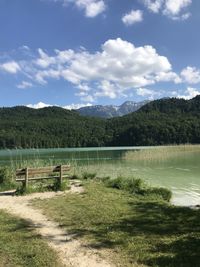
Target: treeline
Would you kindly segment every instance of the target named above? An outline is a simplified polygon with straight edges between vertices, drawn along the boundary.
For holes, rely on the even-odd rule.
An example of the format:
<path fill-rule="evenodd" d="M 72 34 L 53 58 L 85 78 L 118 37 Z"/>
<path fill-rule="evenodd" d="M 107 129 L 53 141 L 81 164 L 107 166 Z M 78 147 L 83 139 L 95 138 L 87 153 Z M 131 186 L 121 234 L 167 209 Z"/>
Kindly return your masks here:
<path fill-rule="evenodd" d="M 176 98 L 156 100 L 144 106 L 138 111 L 125 116 L 111 119 L 105 119 L 86 117 L 80 115 L 75 111 L 70 111 L 57 107 L 49 107 L 37 110 L 21 106 L 12 108 L 0 108 L 0 148 L 38 148 L 61 147 L 117 146 L 132 145 L 157 145 L 166 144 L 195 143 L 200 143 L 200 95 L 191 100 L 175 99 Z"/>

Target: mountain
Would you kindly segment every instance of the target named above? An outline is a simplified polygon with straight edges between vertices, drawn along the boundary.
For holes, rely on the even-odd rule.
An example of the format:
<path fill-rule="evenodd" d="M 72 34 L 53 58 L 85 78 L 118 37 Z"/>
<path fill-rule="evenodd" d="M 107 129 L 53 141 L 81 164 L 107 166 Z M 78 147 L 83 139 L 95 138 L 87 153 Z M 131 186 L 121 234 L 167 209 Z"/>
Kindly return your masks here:
<path fill-rule="evenodd" d="M 131 101 L 127 101 L 122 104 L 123 105 L 118 106 L 112 105 L 108 105 L 102 106 L 104 105 L 98 105 L 86 107 L 83 107 L 77 110 L 79 114 L 83 115 L 84 116 L 98 117 L 105 118 L 111 118 L 116 117 L 123 116 L 132 112 L 134 112 L 136 111 L 149 102 L 150 101 L 135 102 Z"/>
<path fill-rule="evenodd" d="M 156 100 L 146 104 L 136 111 L 128 114 L 124 116 L 107 119 L 94 117 L 81 116 L 77 111 L 71 111 L 57 107 L 48 107 L 40 109 L 34 109 L 22 106 L 10 108 L 0 108 L 0 149 L 11 148 L 38 148 L 61 147 L 76 147 L 121 146 L 161 145 L 168 144 L 184 144 L 182 143 L 200 144 L 200 95 L 190 100 L 179 99 L 173 98 Z"/>

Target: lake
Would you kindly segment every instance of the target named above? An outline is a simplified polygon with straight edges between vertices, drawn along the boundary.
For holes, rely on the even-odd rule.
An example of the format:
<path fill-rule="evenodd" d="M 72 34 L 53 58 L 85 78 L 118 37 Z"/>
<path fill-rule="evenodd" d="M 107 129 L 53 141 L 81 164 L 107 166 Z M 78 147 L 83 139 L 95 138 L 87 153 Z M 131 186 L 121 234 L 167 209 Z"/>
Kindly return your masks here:
<path fill-rule="evenodd" d="M 190 153 L 182 153 L 181 156 L 159 161 L 147 161 L 127 160 L 123 159 L 126 152 L 129 151 L 135 151 L 136 154 L 138 150 L 147 149 L 151 149 L 152 147 L 109 147 L 104 148 L 74 148 L 52 149 L 29 149 L 7 150 L 0 150 L 0 165 L 7 165 L 19 163 L 28 160 L 44 160 L 49 162 L 52 164 L 59 162 L 68 162 L 75 166 L 80 171 L 96 172 L 100 176 L 111 176 L 115 177 L 120 175 L 126 177 L 132 176 L 144 179 L 149 184 L 155 186 L 161 186 L 169 188 L 173 192 L 172 203 L 183 206 L 190 206 L 200 204 L 200 152 Z"/>

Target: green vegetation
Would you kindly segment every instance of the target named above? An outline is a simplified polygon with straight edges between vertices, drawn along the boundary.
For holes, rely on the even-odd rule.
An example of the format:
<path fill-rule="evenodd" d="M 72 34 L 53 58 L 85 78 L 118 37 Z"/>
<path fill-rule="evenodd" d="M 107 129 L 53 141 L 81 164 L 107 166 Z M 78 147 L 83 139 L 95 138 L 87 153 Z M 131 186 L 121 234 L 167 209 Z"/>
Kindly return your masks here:
<path fill-rule="evenodd" d="M 178 267 L 199 267 L 200 243 L 200 211 L 187 208 L 182 208 L 171 206 L 168 202 L 163 200 L 163 193 L 158 188 L 159 194 L 149 191 L 148 194 L 141 194 L 141 189 L 145 188 L 140 180 L 134 179 L 128 181 L 123 184 L 122 179 L 112 180 L 108 178 L 102 179 L 92 179 L 84 180 L 85 193 L 76 195 L 70 194 L 53 199 L 44 200 L 42 201 L 38 200 L 34 201 L 34 205 L 42 209 L 48 217 L 59 222 L 59 224 L 66 228 L 69 233 L 74 234 L 77 238 L 81 238 L 86 245 L 97 249 L 105 255 L 110 255 L 110 258 L 119 266 L 128 267 L 126 266 Z M 136 186 L 136 190 L 132 189 Z"/>
<path fill-rule="evenodd" d="M 58 181 L 52 179 L 52 181 L 48 180 L 44 180 L 37 182 L 29 182 L 29 184 L 27 188 L 26 189 L 23 185 L 15 187 L 11 188 L 13 189 L 16 189 L 15 195 L 24 195 L 33 193 L 38 192 L 55 191 L 64 191 L 68 189 L 69 187 L 68 181 L 66 180 L 63 181 L 61 185 L 60 185 Z M 0 190 L 1 192 L 1 188 L 0 186 Z"/>
<path fill-rule="evenodd" d="M 178 157 L 185 156 L 185 153 L 191 153 L 200 152 L 200 145 L 173 145 L 175 146 L 170 146 L 154 147 L 150 149 L 141 150 L 135 151 L 127 151 L 124 156 L 123 158 L 126 160 L 134 160 L 151 161 L 155 161 L 153 160 L 160 161 L 164 161 L 169 159 Z"/>
<path fill-rule="evenodd" d="M 0 167 L 0 191 L 3 191 L 15 188 L 16 186 L 13 180 L 13 178 L 12 169 L 8 167 Z"/>
<path fill-rule="evenodd" d="M 61 266 L 58 261 L 57 257 L 54 251 L 43 241 L 41 239 L 31 228 L 29 224 L 25 221 L 12 216 L 0 210 L 0 267 L 34 267 L 57 267 Z"/>
<path fill-rule="evenodd" d="M 152 102 L 144 106 L 138 111 L 125 116 L 111 119 L 104 119 L 80 116 L 76 111 L 70 111 L 56 107 L 50 107 L 36 110 L 25 107 L 4 108 L 0 108 L 0 148 L 39 148 L 62 147 L 91 147 L 100 146 L 153 145 L 176 144 L 183 144 L 188 143 L 195 144 L 200 143 L 200 95 L 191 100 L 175 99 L 176 98 L 157 100 Z"/>
<path fill-rule="evenodd" d="M 160 198 L 166 201 L 170 201 L 172 195 L 171 191 L 165 188 L 150 187 L 145 184 L 141 179 L 136 178 L 132 178 L 118 177 L 113 179 L 109 179 L 107 176 L 106 179 L 104 177 L 103 180 L 107 186 L 113 188 L 123 190 L 129 192 L 130 194 L 134 194 L 138 195 L 147 196 L 155 198 Z"/>
<path fill-rule="evenodd" d="M 46 180 L 30 181 L 29 182 L 28 188 L 25 188 L 22 183 L 23 182 L 16 182 L 15 179 L 15 172 L 18 167 L 19 169 L 19 167 L 18 163 L 15 167 L 15 165 L 3 167 L 0 167 L 0 192 L 1 192 L 12 189 L 16 189 L 15 195 L 21 195 L 28 194 L 36 192 L 55 191 L 61 190 L 62 191 L 68 189 L 68 180 L 66 179 L 63 180 L 61 186 L 60 184 L 58 180 L 59 179 L 54 179 L 54 178 Z M 24 166 L 35 167 L 48 166 L 48 161 L 40 161 L 36 160 L 38 161 L 31 161 L 29 162 L 25 161 L 23 166 L 23 162 L 20 163 L 20 167 L 26 167 Z"/>

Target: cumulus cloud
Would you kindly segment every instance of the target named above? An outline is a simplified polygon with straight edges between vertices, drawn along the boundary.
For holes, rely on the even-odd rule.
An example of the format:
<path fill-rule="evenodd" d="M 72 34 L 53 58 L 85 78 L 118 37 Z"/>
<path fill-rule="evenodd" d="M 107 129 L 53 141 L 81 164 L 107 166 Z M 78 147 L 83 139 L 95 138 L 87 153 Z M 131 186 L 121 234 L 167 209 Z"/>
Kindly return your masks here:
<path fill-rule="evenodd" d="M 144 4 L 150 11 L 154 13 L 158 13 L 160 12 L 164 15 L 165 15 L 174 20 L 185 20 L 189 18 L 191 14 L 185 10 L 192 4 L 192 0 L 141 0 Z"/>
<path fill-rule="evenodd" d="M 22 89 L 24 89 L 32 87 L 34 85 L 31 83 L 26 81 L 22 81 L 21 83 L 17 85 L 17 88 Z"/>
<path fill-rule="evenodd" d="M 82 107 L 89 106 L 93 105 L 90 103 L 86 103 L 88 104 L 74 104 L 63 106 L 59 106 L 62 108 L 70 110 L 74 109 L 78 109 Z M 57 106 L 59 105 L 54 105 L 48 104 L 41 102 L 39 102 L 35 104 L 28 104 L 27 107 L 37 109 L 43 108 L 46 107 Z"/>
<path fill-rule="evenodd" d="M 148 9 L 154 13 L 158 13 L 160 10 L 164 2 L 164 0 L 141 0 Z"/>
<path fill-rule="evenodd" d="M 200 95 L 200 90 L 196 89 L 197 88 L 188 87 L 184 93 L 185 94 L 181 94 L 177 95 L 178 98 L 182 98 L 188 100 L 193 98 L 197 96 L 198 95 Z"/>
<path fill-rule="evenodd" d="M 139 22 L 143 21 L 143 12 L 140 10 L 133 10 L 123 16 L 122 18 L 122 22 L 126 25 L 129 26 Z"/>
<path fill-rule="evenodd" d="M 21 70 L 21 69 L 18 63 L 14 61 L 8 61 L 10 62 L 6 62 L 0 65 L 0 69 L 6 72 L 13 74 L 15 74 Z"/>
<path fill-rule="evenodd" d="M 133 90 L 160 82 L 172 82 L 176 83 L 180 82 L 179 76 L 173 72 L 172 67 L 168 59 L 164 56 L 158 54 L 155 48 L 149 45 L 137 47 L 132 43 L 118 38 L 109 40 L 102 44 L 101 50 L 91 53 L 85 49 L 77 51 L 71 49 L 62 51 L 56 50 L 51 55 L 40 48 L 32 59 L 24 60 L 20 60 L 17 64 L 21 70 L 21 73 L 30 79 L 29 83 L 38 83 L 42 85 L 47 85 L 50 79 L 65 80 L 73 85 L 79 91 L 75 94 L 80 97 L 81 101 L 88 102 L 92 102 L 101 97 L 108 97 L 113 99 L 118 97 L 125 96 L 129 90 Z M 25 87 L 28 83 L 24 83 L 20 86 Z"/>
<path fill-rule="evenodd" d="M 200 83 L 200 70 L 198 70 L 198 69 L 194 67 L 189 66 L 187 67 L 186 68 L 182 70 L 181 75 L 184 81 L 190 84 L 195 84 Z"/>
<path fill-rule="evenodd" d="M 137 91 L 136 92 L 138 96 L 141 96 L 149 99 L 150 100 L 156 99 L 154 98 L 160 96 L 160 92 L 153 90 L 145 88 L 139 88 L 135 90 Z"/>
<path fill-rule="evenodd" d="M 49 0 L 51 1 L 58 2 L 62 2 L 64 6 L 68 6 L 69 4 L 73 4 L 78 8 L 82 10 L 84 10 L 85 16 L 91 18 L 95 17 L 105 11 L 106 7 L 104 0 Z"/>

